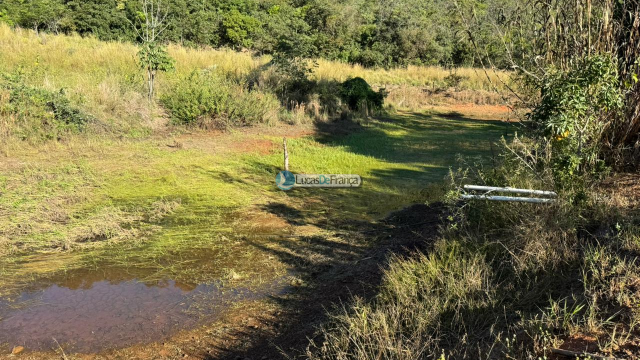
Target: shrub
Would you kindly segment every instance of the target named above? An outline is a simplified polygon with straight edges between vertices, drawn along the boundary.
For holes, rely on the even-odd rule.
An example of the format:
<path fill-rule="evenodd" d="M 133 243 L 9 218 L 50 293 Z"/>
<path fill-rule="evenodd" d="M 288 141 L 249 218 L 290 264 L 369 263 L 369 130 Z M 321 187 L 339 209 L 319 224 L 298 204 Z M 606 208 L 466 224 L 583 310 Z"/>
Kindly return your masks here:
<path fill-rule="evenodd" d="M 341 84 L 340 95 L 342 99 L 346 102 L 351 110 L 361 110 L 366 109 L 376 111 L 380 111 L 383 105 L 384 99 L 386 95 L 383 90 L 377 92 L 373 91 L 369 84 L 363 79 L 358 77 L 347 80 Z"/>
<path fill-rule="evenodd" d="M 603 136 L 607 127 L 620 120 L 624 97 L 619 87 L 618 67 L 614 58 L 608 55 L 598 55 L 588 57 L 576 62 L 567 71 L 551 70 L 539 84 L 541 95 L 539 102 L 529 116 L 538 131 L 537 135 L 550 141 L 552 145 L 551 164 L 557 183 L 561 187 L 569 187 L 583 176 L 596 174 L 605 168 L 601 155 L 602 144 L 607 141 Z"/>
<path fill-rule="evenodd" d="M 250 35 L 256 31 L 260 24 L 258 20 L 252 16 L 241 13 L 237 9 L 233 9 L 226 14 L 223 19 L 222 24 L 225 30 L 224 35 L 226 36 L 226 40 L 235 47 L 252 47 L 252 42 Z"/>
<path fill-rule="evenodd" d="M 275 53 L 271 63 L 273 67 L 275 77 L 270 80 L 273 91 L 280 96 L 282 103 L 288 108 L 307 101 L 309 96 L 313 92 L 315 84 L 310 78 L 314 68 L 317 67 L 317 63 L 305 57 L 313 50 L 305 49 L 304 43 L 301 49 L 295 49 L 298 54 L 294 55 L 286 52 L 279 52 Z"/>
<path fill-rule="evenodd" d="M 161 95 L 160 100 L 163 106 L 169 110 L 172 119 L 174 123 L 183 124 L 193 124 L 203 117 L 208 116 L 212 117 L 222 115 L 230 97 L 229 87 L 226 80 L 212 73 L 203 73 L 193 72 L 189 76 L 176 80 L 172 87 L 168 92 Z"/>
<path fill-rule="evenodd" d="M 19 75 L 1 75 L 0 80 L 0 90 L 8 94 L 7 100 L 0 103 L 0 114 L 14 120 L 13 132 L 21 138 L 26 139 L 34 137 L 42 137 L 46 139 L 54 139 L 59 138 L 62 132 L 77 131 L 83 130 L 86 124 L 94 119 L 91 115 L 85 113 L 73 105 L 67 97 L 63 89 L 58 92 L 53 92 L 43 89 L 25 85 Z"/>
<path fill-rule="evenodd" d="M 187 125 L 196 124 L 207 127 L 225 127 L 231 125 L 248 125 L 258 123 L 265 123 L 276 118 L 279 107 L 278 101 L 273 95 L 254 91 L 248 91 L 238 84 L 211 71 L 194 72 L 187 76 L 176 80 L 168 92 L 161 95 L 160 100 L 163 105 L 169 112 L 174 123 Z"/>
<path fill-rule="evenodd" d="M 468 76 L 459 75 L 456 73 L 451 73 L 443 79 L 447 87 L 452 87 L 458 89 L 459 89 L 462 82 L 468 80 Z"/>

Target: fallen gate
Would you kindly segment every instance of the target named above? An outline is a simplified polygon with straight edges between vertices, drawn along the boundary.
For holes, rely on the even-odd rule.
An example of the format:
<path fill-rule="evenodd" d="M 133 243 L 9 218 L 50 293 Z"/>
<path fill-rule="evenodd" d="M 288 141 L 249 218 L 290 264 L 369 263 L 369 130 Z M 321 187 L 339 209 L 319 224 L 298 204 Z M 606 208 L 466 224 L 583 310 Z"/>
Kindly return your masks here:
<path fill-rule="evenodd" d="M 461 196 L 462 199 L 477 199 L 495 201 L 528 202 L 526 203 L 550 203 L 554 202 L 557 195 L 554 191 L 549 191 L 511 188 L 509 187 L 496 187 L 472 185 L 464 185 L 463 188 L 465 192 Z M 529 197 L 517 196 L 492 195 L 496 193 L 518 194 L 525 195 L 534 195 Z M 469 194 L 465 191 L 474 192 L 484 192 L 481 194 L 473 193 Z"/>

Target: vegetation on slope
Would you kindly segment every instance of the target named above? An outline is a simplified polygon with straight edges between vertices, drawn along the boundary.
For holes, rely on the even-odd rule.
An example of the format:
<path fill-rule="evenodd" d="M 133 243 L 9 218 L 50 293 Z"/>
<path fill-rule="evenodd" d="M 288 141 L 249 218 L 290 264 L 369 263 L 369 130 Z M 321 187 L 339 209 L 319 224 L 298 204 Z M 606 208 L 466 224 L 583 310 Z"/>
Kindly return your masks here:
<path fill-rule="evenodd" d="M 393 207 L 412 201 L 422 183 L 441 179 L 458 152 L 477 153 L 470 144 L 479 141 L 484 152 L 490 144 L 484 138 L 497 139 L 505 130 L 497 125 L 468 122 L 442 123 L 442 118 L 425 119 L 407 114 L 390 115 L 393 121 L 356 120 L 333 125 L 323 107 L 333 106 L 332 114 L 351 110 L 339 92 L 345 78 L 360 76 L 379 87 L 389 80 L 401 85 L 409 81 L 436 86 L 450 72 L 436 67 L 376 72 L 342 64 L 324 62 L 306 79 L 317 92 L 292 105 L 282 96 L 279 76 L 267 58 L 226 50 L 193 49 L 170 44 L 168 52 L 175 61 L 175 70 L 159 74 L 156 97 L 148 103 L 143 75 L 136 62 L 136 45 L 119 42 L 105 42 L 89 37 L 44 34 L 0 25 L 0 64 L 0 119 L 2 168 L 0 172 L 0 213 L 0 249 L 5 293 L 28 281 L 108 259 L 127 264 L 134 262 L 151 268 L 193 275 L 186 265 L 165 266 L 160 259 L 170 251 L 223 241 L 216 234 L 226 232 L 222 219 L 232 213 L 243 213 L 280 196 L 273 186 L 273 176 L 282 159 L 274 150 L 282 140 L 277 134 L 301 131 L 282 124 L 301 123 L 306 132 L 312 131 L 312 119 L 319 129 L 336 127 L 338 132 L 365 126 L 365 130 L 338 142 L 328 144 L 312 138 L 289 139 L 293 168 L 302 172 L 354 172 L 370 179 L 369 188 L 385 205 L 378 210 L 364 194 L 354 201 L 353 216 L 359 216 L 361 204 L 368 204 L 368 211 L 380 216 Z M 197 127 L 225 127 L 230 133 L 190 145 L 186 131 L 197 131 Z M 179 232 L 166 223 L 193 222 L 189 239 L 173 234 Z M 460 87 L 484 87 L 488 84 L 469 70 L 468 82 Z M 379 107 L 380 93 L 364 85 L 363 98 L 373 97 Z M 262 124 L 261 130 L 244 134 L 239 126 Z M 400 181 L 410 181 L 414 191 L 399 191 Z M 235 149 L 245 142 L 262 144 L 262 148 Z M 334 67 L 341 70 L 332 75 L 325 68 Z M 461 136 L 455 141 L 446 140 L 453 133 Z M 426 150 L 430 158 L 426 160 L 418 149 Z M 377 144 L 375 153 L 368 150 L 369 144 Z M 229 182 L 231 174 L 238 177 L 236 182 Z M 401 153 L 412 148 L 412 156 Z"/>
<path fill-rule="evenodd" d="M 0 55 L 0 70 L 5 74 L 1 80 L 3 91 L 2 100 L 6 105 L 0 126 L 3 134 L 23 131 L 38 132 L 41 112 L 53 113 L 51 106 L 41 93 L 40 110 L 15 115 L 11 109 L 16 107 L 17 87 L 25 91 L 50 93 L 84 115 L 83 129 L 101 133 L 108 132 L 138 137 L 147 135 L 161 128 L 164 120 L 170 118 L 179 123 L 198 124 L 214 127 L 283 121 L 298 123 L 318 119 L 325 120 L 347 110 L 339 96 L 341 83 L 352 77 L 360 77 L 378 88 L 391 84 L 398 84 L 406 87 L 390 91 L 390 103 L 404 107 L 414 98 L 421 102 L 426 96 L 417 88 L 415 92 L 405 93 L 415 85 L 426 85 L 433 89 L 445 91 L 452 86 L 445 80 L 450 72 L 438 67 L 372 71 L 353 66 L 322 61 L 313 73 L 300 79 L 291 79 L 278 72 L 276 67 L 270 66 L 268 57 L 253 57 L 249 54 L 223 50 L 190 49 L 174 45 L 168 47 L 170 56 L 175 59 L 175 70 L 159 75 L 156 98 L 149 104 L 144 96 L 145 80 L 136 63 L 136 47 L 127 43 L 99 41 L 95 39 L 72 36 L 37 34 L 28 30 L 12 29 L 5 25 L 0 25 L 0 42 L 4 50 Z M 469 69 L 460 71 L 461 80 L 455 85 L 462 91 L 490 90 L 491 86 L 483 75 Z M 33 137 L 60 138 L 60 129 L 54 130 L 49 126 L 50 133 Z M 287 87 L 292 81 L 304 86 Z M 506 73 L 496 73 L 496 76 L 506 77 Z M 163 117 L 162 107 L 169 112 Z M 494 94 L 489 97 L 500 99 L 499 95 Z"/>
<path fill-rule="evenodd" d="M 476 65 L 480 63 L 471 50 L 473 45 L 464 37 L 465 26 L 456 14 L 456 3 L 443 0 L 425 2 L 413 0 L 391 1 L 337 1 L 314 0 L 297 1 L 277 0 L 261 1 L 251 0 L 233 1 L 223 0 L 196 2 L 181 0 L 157 2 L 168 15 L 163 36 L 166 41 L 188 45 L 218 47 L 223 46 L 236 49 L 248 48 L 259 53 L 272 54 L 304 49 L 304 57 L 317 57 L 377 67 L 392 67 L 400 65 Z M 100 1 L 29 0 L 5 0 L 0 5 L 0 21 L 38 31 L 45 30 L 56 33 L 91 35 L 103 40 L 140 41 L 131 24 L 140 20 L 143 6 L 150 1 L 136 0 Z M 483 2 L 461 2 L 485 21 L 474 29 L 477 36 L 482 36 L 492 50 L 491 59 L 502 66 L 509 64 L 505 52 L 499 45 L 502 39 L 491 31 L 491 23 L 499 23 L 504 13 L 517 12 L 519 3 L 511 0 L 494 0 Z"/>

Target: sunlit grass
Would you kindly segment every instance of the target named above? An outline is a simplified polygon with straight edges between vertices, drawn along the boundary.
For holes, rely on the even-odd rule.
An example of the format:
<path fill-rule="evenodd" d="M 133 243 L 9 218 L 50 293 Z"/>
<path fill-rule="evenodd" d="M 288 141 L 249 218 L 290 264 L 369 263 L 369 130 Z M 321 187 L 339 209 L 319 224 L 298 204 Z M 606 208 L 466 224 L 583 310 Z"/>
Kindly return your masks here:
<path fill-rule="evenodd" d="M 143 75 L 136 62 L 136 46 L 128 43 L 99 41 L 92 38 L 34 33 L 0 24 L 0 71 L 20 75 L 26 85 L 57 92 L 63 90 L 73 103 L 99 120 L 91 132 L 67 136 L 63 141 L 26 142 L 13 138 L 1 139 L 0 149 L 0 266 L 3 288 L 96 263 L 106 258 L 124 266 L 157 268 L 163 271 L 188 272 L 182 261 L 168 264 L 163 260 L 170 252 L 201 248 L 226 249 L 215 257 L 224 258 L 237 249 L 229 240 L 250 221 L 243 219 L 247 212 L 269 203 L 284 203 L 316 217 L 310 224 L 347 219 L 377 219 L 392 210 L 412 202 L 425 200 L 422 191 L 428 184 L 443 180 L 457 153 L 487 156 L 490 141 L 503 134 L 503 128 L 487 122 L 462 121 L 404 113 L 386 120 L 368 122 L 362 131 L 347 136 L 321 141 L 311 136 L 289 140 L 292 171 L 303 173 L 349 173 L 362 175 L 365 185 L 360 189 L 297 189 L 285 194 L 274 186 L 274 176 L 282 166 L 281 137 L 241 132 L 200 140 L 205 143 L 227 140 L 220 148 L 198 147 L 171 147 L 174 135 L 157 123 L 167 119 L 158 104 L 149 104 L 145 96 Z M 171 45 L 168 52 L 176 59 L 176 71 L 160 75 L 158 90 L 161 95 L 167 82 L 198 69 L 216 69 L 237 79 L 246 76 L 268 62 L 269 58 L 228 50 L 192 49 Z M 350 76 L 361 76 L 371 83 L 429 85 L 441 81 L 449 72 L 443 69 L 412 67 L 394 70 L 374 70 L 321 60 L 315 72 L 318 78 L 341 81 Z M 233 144 L 251 140 L 272 141 L 272 151 L 266 153 L 251 149 L 233 150 Z M 460 69 L 468 77 L 466 86 L 484 89 L 483 80 L 470 69 Z M 3 126 L 11 126 L 13 118 L 0 119 L 0 134 Z M 246 274 L 250 269 L 232 269 Z"/>
<path fill-rule="evenodd" d="M 197 147 L 181 149 L 169 148 L 166 140 L 111 140 L 80 137 L 66 143 L 46 143 L 36 151 L 30 146 L 12 147 L 11 161 L 0 168 L 3 195 L 0 199 L 0 211 L 9 215 L 0 219 L 0 234 L 5 237 L 0 244 L 3 256 L 0 262 L 5 284 L 85 265 L 87 261 L 106 258 L 133 266 L 158 267 L 168 271 L 186 267 L 162 265 L 162 258 L 172 251 L 195 249 L 200 247 L 225 249 L 221 255 L 234 248 L 228 240 L 251 226 L 242 219 L 247 210 L 269 203 L 284 203 L 310 215 L 310 224 L 349 219 L 374 220 L 399 207 L 426 198 L 421 191 L 431 183 L 443 180 L 458 154 L 487 157 L 490 153 L 490 142 L 498 139 L 507 129 L 492 122 L 413 114 L 401 114 L 382 121 L 372 121 L 360 131 L 347 136 L 321 141 L 313 137 L 293 138 L 289 140 L 291 170 L 298 173 L 346 173 L 362 175 L 364 186 L 358 189 L 297 189 L 285 193 L 276 188 L 273 178 L 282 167 L 281 138 L 268 135 L 234 133 L 201 141 L 226 141 L 230 144 L 256 139 L 269 140 L 274 144 L 269 153 L 247 150 L 206 151 Z M 42 261 L 25 268 L 32 254 L 52 253 L 56 261 Z M 166 204 L 169 210 L 156 219 L 151 216 Z M 81 256 L 58 257 L 60 251 L 85 254 Z"/>
<path fill-rule="evenodd" d="M 466 90 L 502 91 L 506 90 L 504 83 L 509 83 L 509 73 L 504 71 L 482 70 L 478 68 L 457 68 L 448 70 L 437 66 L 409 66 L 405 68 L 385 69 L 370 69 L 357 65 L 322 60 L 318 60 L 318 66 L 313 75 L 319 79 L 329 79 L 343 81 L 350 77 L 361 77 L 371 84 L 378 85 L 399 85 L 428 86 L 434 89 L 447 86 L 445 78 L 453 74 L 462 77 L 459 87 Z"/>
<path fill-rule="evenodd" d="M 133 44 L 120 42 L 105 42 L 89 37 L 43 34 L 36 35 L 32 30 L 13 29 L 5 24 L 0 24 L 0 70 L 13 71 L 21 70 L 33 84 L 56 90 L 65 88 L 93 106 L 100 102 L 100 92 L 122 91 L 121 97 L 125 99 L 127 90 L 142 91 L 142 74 L 136 62 L 137 47 Z M 354 65 L 320 59 L 314 73 L 315 78 L 341 81 L 358 76 L 373 84 L 384 85 L 444 86 L 445 78 L 453 73 L 462 77 L 461 88 L 475 90 L 504 90 L 501 81 L 508 81 L 509 73 L 488 71 L 490 82 L 482 69 L 464 68 L 449 70 L 439 67 L 410 66 L 396 69 L 370 69 Z M 252 71 L 269 62 L 269 56 L 255 56 L 226 49 L 195 49 L 171 45 L 168 52 L 177 61 L 175 74 L 160 74 L 160 82 L 169 77 L 192 72 L 197 69 L 215 69 L 239 77 L 246 76 Z"/>

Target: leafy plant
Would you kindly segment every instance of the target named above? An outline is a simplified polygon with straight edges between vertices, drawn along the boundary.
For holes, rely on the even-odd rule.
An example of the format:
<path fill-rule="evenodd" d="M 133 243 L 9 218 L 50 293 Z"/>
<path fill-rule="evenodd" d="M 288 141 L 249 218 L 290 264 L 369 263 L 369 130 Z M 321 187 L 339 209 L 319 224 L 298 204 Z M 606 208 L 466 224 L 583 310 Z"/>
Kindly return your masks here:
<path fill-rule="evenodd" d="M 206 127 L 224 128 L 228 125 L 246 125 L 267 122 L 277 116 L 279 104 L 275 96 L 254 91 L 248 92 L 243 87 L 224 77 L 212 71 L 205 71 L 201 72 L 194 72 L 185 77 L 177 79 L 170 90 L 161 96 L 160 101 L 169 111 L 174 123 L 189 125 L 197 124 Z"/>
<path fill-rule="evenodd" d="M 147 75 L 148 89 L 148 101 L 152 100 L 154 92 L 155 79 L 158 71 L 168 71 L 174 68 L 173 60 L 168 54 L 165 47 L 160 42 L 161 36 L 167 27 L 166 21 L 168 16 L 168 10 L 161 5 L 160 1 L 156 0 L 143 0 L 142 12 L 138 12 L 136 21 L 137 25 L 131 22 L 136 33 L 141 42 L 141 46 L 138 53 L 138 57 L 141 68 L 146 71 Z"/>
<path fill-rule="evenodd" d="M 237 9 L 234 9 L 226 14 L 222 22 L 224 30 L 224 34 L 229 43 L 236 47 L 249 47 L 253 44 L 250 35 L 257 29 L 260 24 L 258 20 L 249 15 L 240 13 Z"/>
<path fill-rule="evenodd" d="M 467 77 L 452 72 L 447 76 L 444 79 L 445 83 L 448 87 L 459 88 L 460 84 L 465 80 L 467 80 Z"/>
<path fill-rule="evenodd" d="M 604 169 L 604 163 L 601 159 L 600 152 L 602 145 L 607 139 L 603 136 L 605 129 L 620 119 L 624 98 L 619 86 L 618 68 L 615 59 L 608 55 L 594 55 L 575 62 L 568 70 L 551 70 L 540 83 L 541 95 L 539 102 L 529 116 L 535 127 L 539 137 L 548 139 L 552 144 L 551 164 L 557 181 L 561 187 L 568 187 L 581 176 L 598 173 Z"/>
<path fill-rule="evenodd" d="M 146 42 L 142 44 L 138 53 L 139 63 L 141 68 L 146 71 L 148 86 L 148 98 L 150 101 L 153 97 L 155 85 L 155 79 L 158 71 L 168 71 L 174 69 L 174 61 L 168 54 L 165 47 L 155 42 Z"/>
<path fill-rule="evenodd" d="M 373 91 L 370 85 L 363 79 L 359 77 L 349 79 L 341 84 L 340 96 L 348 105 L 351 110 L 361 110 L 366 109 L 374 111 L 380 111 L 382 108 L 385 96 L 386 96 L 384 90 L 382 89 L 377 92 Z"/>
<path fill-rule="evenodd" d="M 53 92 L 43 89 L 25 85 L 19 75 L 5 75 L 0 76 L 0 91 L 4 90 L 8 92 L 8 102 L 0 104 L 0 114 L 13 118 L 17 120 L 16 132 L 18 136 L 24 139 L 29 139 L 36 135 L 49 139 L 57 139 L 62 131 L 81 131 L 85 125 L 95 119 L 90 115 L 85 113 L 73 105 L 66 95 L 63 89 L 57 92 Z"/>
<path fill-rule="evenodd" d="M 228 85 L 223 78 L 210 73 L 203 73 L 193 72 L 188 77 L 180 79 L 174 84 L 171 90 L 161 96 L 160 101 L 170 112 L 171 117 L 175 123 L 184 124 L 194 124 L 200 119 L 205 116 L 213 116 L 222 114 L 231 96 L 228 90 Z"/>

